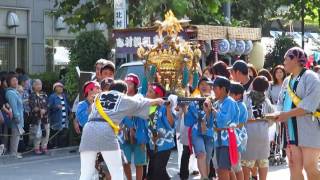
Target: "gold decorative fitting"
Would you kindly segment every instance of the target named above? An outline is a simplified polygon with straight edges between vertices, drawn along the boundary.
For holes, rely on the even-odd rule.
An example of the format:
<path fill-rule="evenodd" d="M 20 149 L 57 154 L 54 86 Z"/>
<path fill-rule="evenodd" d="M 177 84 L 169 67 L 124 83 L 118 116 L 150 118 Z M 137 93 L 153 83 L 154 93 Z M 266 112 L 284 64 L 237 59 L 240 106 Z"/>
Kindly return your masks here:
<path fill-rule="evenodd" d="M 178 36 L 183 29 L 181 23 L 189 22 L 189 20 L 178 20 L 174 15 L 171 10 L 165 14 L 165 21 L 156 21 L 155 23 L 158 27 L 157 31 L 159 34 L 160 40 L 161 41 L 153 45 L 148 45 L 147 48 L 140 46 L 137 51 L 137 55 L 141 60 L 145 60 L 145 65 L 146 73 L 149 73 L 149 66 L 155 66 L 157 70 L 158 75 L 160 75 L 160 83 L 169 90 L 177 92 L 178 91 L 182 91 L 183 89 L 182 81 L 184 68 L 186 67 L 189 73 L 197 71 L 197 65 L 199 60 L 201 56 L 201 51 L 198 44 L 185 41 Z M 181 94 L 183 93 L 179 92 Z"/>

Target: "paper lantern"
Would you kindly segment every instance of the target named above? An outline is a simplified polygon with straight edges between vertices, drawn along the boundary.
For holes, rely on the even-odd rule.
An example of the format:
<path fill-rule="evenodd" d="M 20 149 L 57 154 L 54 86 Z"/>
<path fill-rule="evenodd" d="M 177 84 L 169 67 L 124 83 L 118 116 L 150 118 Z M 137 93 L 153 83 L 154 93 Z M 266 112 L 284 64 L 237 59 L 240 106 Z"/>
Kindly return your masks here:
<path fill-rule="evenodd" d="M 253 44 L 251 40 L 247 40 L 246 42 L 245 40 L 245 50 L 243 54 L 246 55 L 248 55 L 251 51 L 253 47 Z"/>
<path fill-rule="evenodd" d="M 258 70 L 262 69 L 264 65 L 265 57 L 264 59 L 265 54 L 264 51 L 263 46 L 260 41 L 259 43 L 258 41 L 253 43 L 253 47 L 252 51 L 249 54 L 249 62 Z"/>
<path fill-rule="evenodd" d="M 229 53 L 234 53 L 237 45 L 236 40 L 229 40 L 229 41 L 230 46 Z"/>
<path fill-rule="evenodd" d="M 222 55 L 227 54 L 229 52 L 230 46 L 229 41 L 225 39 L 221 40 L 220 40 L 218 44 L 218 53 Z"/>
<path fill-rule="evenodd" d="M 235 53 L 237 55 L 242 55 L 244 53 L 245 49 L 245 42 L 243 40 L 239 40 L 236 42 L 236 46 Z"/>

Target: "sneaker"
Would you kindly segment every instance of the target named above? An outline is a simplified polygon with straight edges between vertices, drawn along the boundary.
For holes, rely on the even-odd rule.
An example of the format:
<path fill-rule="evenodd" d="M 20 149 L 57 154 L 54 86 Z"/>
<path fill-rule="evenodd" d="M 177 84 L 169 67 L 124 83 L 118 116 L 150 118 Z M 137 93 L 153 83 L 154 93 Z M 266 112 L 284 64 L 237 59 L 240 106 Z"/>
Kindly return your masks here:
<path fill-rule="evenodd" d="M 199 171 L 194 171 L 190 174 L 194 176 L 195 176 L 199 175 Z"/>
<path fill-rule="evenodd" d="M 42 154 L 42 153 L 39 148 L 37 148 L 33 151 L 35 151 L 35 154 L 39 155 Z"/>
<path fill-rule="evenodd" d="M 46 154 L 48 154 L 48 149 L 46 148 L 42 148 L 42 151 Z"/>
<path fill-rule="evenodd" d="M 23 157 L 21 153 L 17 153 L 15 156 L 14 154 L 15 158 L 20 159 L 24 158 Z"/>

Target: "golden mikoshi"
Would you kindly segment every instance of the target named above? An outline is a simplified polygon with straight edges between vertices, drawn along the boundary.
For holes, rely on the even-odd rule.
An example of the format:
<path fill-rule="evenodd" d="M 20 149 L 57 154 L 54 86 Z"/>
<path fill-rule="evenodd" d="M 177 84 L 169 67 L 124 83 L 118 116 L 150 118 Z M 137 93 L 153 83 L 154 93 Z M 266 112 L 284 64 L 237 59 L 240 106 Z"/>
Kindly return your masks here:
<path fill-rule="evenodd" d="M 178 20 L 174 15 L 171 10 L 165 14 L 165 21 L 155 21 L 158 28 L 157 32 L 159 33 L 160 41 L 153 45 L 149 45 L 147 49 L 141 46 L 137 49 L 137 54 L 140 59 L 144 61 L 145 67 L 149 82 L 154 80 L 155 72 L 150 72 L 150 67 L 154 67 L 156 71 L 160 77 L 160 82 L 166 89 L 177 93 L 182 96 L 185 96 L 184 89 L 188 82 L 189 74 L 190 72 L 197 73 L 197 68 L 198 62 L 201 56 L 201 51 L 198 44 L 186 41 L 180 38 L 178 35 L 183 29 L 181 24 L 189 21 L 187 20 Z"/>

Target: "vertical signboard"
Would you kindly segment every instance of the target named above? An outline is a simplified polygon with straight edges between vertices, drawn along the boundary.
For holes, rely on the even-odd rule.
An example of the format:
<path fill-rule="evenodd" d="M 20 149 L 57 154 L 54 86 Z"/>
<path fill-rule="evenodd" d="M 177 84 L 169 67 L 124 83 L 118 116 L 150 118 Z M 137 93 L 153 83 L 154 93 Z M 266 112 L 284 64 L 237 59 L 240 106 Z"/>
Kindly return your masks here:
<path fill-rule="evenodd" d="M 127 6 L 126 4 L 126 0 L 114 0 L 114 28 L 117 29 L 125 29 L 127 26 L 127 17 L 126 10 Z"/>

